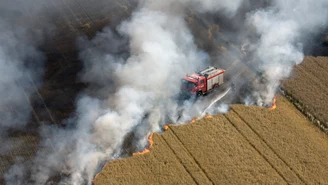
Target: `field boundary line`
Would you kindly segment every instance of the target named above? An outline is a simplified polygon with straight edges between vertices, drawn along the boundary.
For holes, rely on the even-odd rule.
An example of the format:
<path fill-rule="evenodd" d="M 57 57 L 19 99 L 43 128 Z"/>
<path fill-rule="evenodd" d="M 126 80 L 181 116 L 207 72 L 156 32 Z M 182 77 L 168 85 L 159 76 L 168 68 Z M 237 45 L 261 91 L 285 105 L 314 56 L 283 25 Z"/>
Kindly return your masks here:
<path fill-rule="evenodd" d="M 180 142 L 183 147 L 192 158 L 195 162 L 196 165 L 197 163 L 197 165 L 202 171 L 208 179 L 212 184 L 215 184 L 211 178 L 210 178 L 206 172 L 201 166 L 198 160 L 194 157 L 190 151 L 186 148 L 181 140 L 174 131 L 175 130 L 171 129 L 172 131 L 172 133 L 176 139 Z"/>
<path fill-rule="evenodd" d="M 316 126 L 322 131 L 326 134 L 328 135 L 328 123 L 325 122 L 321 120 L 305 109 L 305 108 L 304 104 L 297 99 L 292 96 L 292 95 L 288 93 L 288 91 L 282 88 L 280 88 L 280 91 L 284 97 L 286 97 L 287 100 L 292 103 L 295 108 L 311 122 Z"/>
<path fill-rule="evenodd" d="M 165 138 L 161 135 L 159 135 L 164 141 L 168 147 L 169 147 L 173 154 L 175 154 L 175 156 L 183 167 L 184 167 L 185 171 L 189 174 L 196 184 L 199 185 L 199 184 L 196 179 L 192 174 L 182 162 L 183 161 L 179 158 L 181 157 L 178 157 L 176 152 L 174 151 Z"/>
<path fill-rule="evenodd" d="M 303 178 L 282 158 L 267 142 L 262 138 L 264 137 L 261 137 L 259 133 L 254 129 L 249 124 L 237 111 L 232 108 L 230 109 L 234 112 L 235 112 L 242 121 L 257 135 L 257 137 L 261 139 L 267 146 L 281 161 L 293 172 L 294 172 L 297 177 L 305 184 L 307 184 Z M 289 184 L 288 181 L 287 183 Z"/>
<path fill-rule="evenodd" d="M 280 171 L 269 161 L 267 157 L 263 154 L 262 153 L 242 132 L 226 115 L 224 115 L 225 117 L 230 123 L 237 131 L 256 151 L 271 167 L 271 168 L 275 170 L 278 175 L 288 184 L 290 184 Z M 230 110 L 231 111 L 235 112 L 236 111 Z M 238 116 L 239 118 L 239 115 Z"/>
<path fill-rule="evenodd" d="M 280 92 L 282 92 L 283 96 L 287 98 L 297 109 L 302 114 L 314 124 L 319 127 L 319 129 L 323 131 L 324 133 L 328 135 L 328 122 L 326 122 L 323 120 L 321 120 L 315 116 L 310 112 L 305 110 L 305 105 L 298 99 L 289 94 L 286 89 L 284 89 L 282 84 L 280 84 Z M 315 57 L 314 61 L 320 66 L 324 69 L 326 68 L 320 64 L 319 65 L 319 60 L 321 60 L 326 57 L 324 57 L 318 56 L 320 57 Z M 242 60 L 239 61 L 244 64 L 248 69 L 254 73 L 254 70 L 253 70 Z M 296 67 L 294 67 L 294 70 L 298 70 L 302 75 L 302 71 L 299 70 L 296 65 Z M 327 95 L 326 93 L 323 94 Z M 320 85 L 317 86 L 320 87 Z M 312 81 L 311 78 L 310 80 Z"/>

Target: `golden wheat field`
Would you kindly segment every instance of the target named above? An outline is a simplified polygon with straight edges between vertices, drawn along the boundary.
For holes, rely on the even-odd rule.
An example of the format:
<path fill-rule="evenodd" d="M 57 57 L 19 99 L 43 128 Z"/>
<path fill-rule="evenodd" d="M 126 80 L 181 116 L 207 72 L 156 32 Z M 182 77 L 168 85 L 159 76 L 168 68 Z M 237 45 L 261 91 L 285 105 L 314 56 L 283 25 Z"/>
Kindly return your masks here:
<path fill-rule="evenodd" d="M 314 117 L 321 121 L 326 128 L 328 125 L 328 108 L 327 104 L 328 96 L 328 89 L 327 85 L 328 75 L 328 57 L 306 57 L 303 62 L 299 65 L 295 67 L 293 72 L 292 77 L 283 82 L 282 86 L 286 91 L 289 94 L 301 104 L 304 111 L 311 113 Z"/>
<path fill-rule="evenodd" d="M 328 143 L 327 136 L 311 123 L 299 112 L 293 106 L 286 98 L 279 96 L 277 100 L 277 108 L 273 110 L 257 107 L 248 107 L 241 105 L 232 105 L 229 113 L 205 118 L 192 123 L 180 126 L 170 126 L 165 133 L 153 135 L 153 146 L 148 153 L 110 162 L 106 164 L 102 171 L 96 176 L 93 182 L 95 185 L 110 184 L 324 184 L 328 182 L 326 171 L 328 167 Z"/>

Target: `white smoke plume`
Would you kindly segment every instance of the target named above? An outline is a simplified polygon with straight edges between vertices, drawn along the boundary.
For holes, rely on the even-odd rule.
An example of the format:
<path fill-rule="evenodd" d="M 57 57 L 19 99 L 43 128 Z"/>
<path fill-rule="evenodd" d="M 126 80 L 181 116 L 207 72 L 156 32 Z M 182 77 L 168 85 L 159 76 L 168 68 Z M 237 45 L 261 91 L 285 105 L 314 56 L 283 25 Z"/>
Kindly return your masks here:
<path fill-rule="evenodd" d="M 18 148 L 22 147 L 24 142 L 19 142 L 8 139 L 9 132 L 14 131 L 20 131 L 26 128 L 32 116 L 32 101 L 35 92 L 42 84 L 42 79 L 45 57 L 39 48 L 43 43 L 48 28 L 50 28 L 48 23 L 36 19 L 41 10 L 41 6 L 35 6 L 24 1 L 16 1 L 4 0 L 0 2 L 0 74 L 1 72 L 0 84 L 0 142 L 4 144 L 0 148 L 0 156 L 10 156 Z M 23 168 L 19 167 L 13 167 L 9 173 L 16 171 L 18 176 L 22 177 Z M 1 173 L 0 181 L 3 178 Z M 14 157 L 20 158 L 18 155 Z M 6 157 L 1 158 L 6 160 Z M 7 175 L 5 178 L 9 178 Z"/>
<path fill-rule="evenodd" d="M 214 13 L 221 12 L 225 15 L 229 17 L 234 16 L 237 11 L 240 7 L 243 2 L 243 0 L 237 0 L 233 1 L 225 0 L 180 0 L 177 1 L 173 0 L 162 1 L 158 0 L 150 1 L 152 0 L 140 0 L 140 5 L 145 8 L 151 9 L 156 11 L 156 10 L 168 12 L 172 13 L 172 11 L 182 10 L 182 12 L 188 8 L 191 8 L 196 11 L 200 13 Z"/>
<path fill-rule="evenodd" d="M 61 180 L 70 184 L 77 184 L 90 183 L 101 162 L 111 159 L 120 148 L 127 134 L 138 125 L 143 124 L 151 128 L 142 136 L 147 137 L 147 132 L 152 132 L 160 129 L 160 125 L 164 124 L 167 116 L 176 115 L 175 104 L 173 98 L 179 87 L 177 79 L 185 74 L 185 70 L 194 71 L 202 62 L 202 53 L 197 50 L 193 43 L 192 36 L 186 27 L 182 17 L 170 16 L 160 12 L 154 12 L 146 8 L 135 13 L 130 21 L 124 23 L 118 28 L 121 34 L 130 38 L 130 57 L 125 60 L 114 55 L 109 55 L 91 59 L 91 69 L 96 69 L 94 73 L 87 72 L 81 75 L 83 80 L 88 81 L 94 79 L 96 84 L 104 84 L 108 83 L 107 87 L 111 87 L 115 90 L 104 99 L 93 98 L 83 94 L 78 101 L 78 116 L 75 129 L 70 131 L 63 130 L 53 133 L 53 137 L 60 138 L 55 140 L 54 153 L 50 149 L 39 153 L 36 162 L 37 166 L 34 177 L 36 184 L 44 184 L 57 171 L 68 170 L 69 178 Z M 55 161 L 66 161 L 66 166 L 61 166 Z M 92 62 L 108 67 L 99 69 Z M 149 116 L 148 123 L 143 118 L 148 114 Z M 99 71 L 103 71 L 103 76 L 99 77 Z M 105 76 L 110 76 L 111 80 L 106 80 Z M 104 78 L 105 82 L 96 82 Z M 61 133 L 73 132 L 66 135 Z M 102 33 L 97 36 L 102 37 Z M 100 94 L 105 94 L 102 90 Z"/>
<path fill-rule="evenodd" d="M 179 90 L 181 77 L 188 73 L 196 71 L 209 64 L 209 56 L 195 45 L 194 38 L 184 19 L 185 10 L 191 8 L 201 13 L 222 13 L 231 18 L 237 13 L 240 7 L 245 1 L 209 0 L 202 1 L 198 0 L 160 1 L 141 0 L 130 18 L 119 25 L 116 29 L 106 28 L 90 41 L 84 38 L 78 42 L 81 48 L 80 57 L 84 63 L 84 68 L 80 75 L 82 81 L 90 86 L 77 98 L 77 111 L 67 122 L 67 128 L 42 127 L 41 133 L 45 138 L 36 157 L 32 162 L 31 178 L 32 184 L 45 184 L 50 181 L 60 179 L 58 184 L 91 184 L 91 181 L 103 162 L 120 157 L 124 154 L 123 147 L 128 141 L 136 147 L 131 150 L 142 149 L 146 146 L 145 139 L 149 133 L 161 130 L 164 125 L 170 122 L 178 123 L 201 115 L 203 109 L 193 107 L 192 103 L 187 101 L 180 107 L 175 98 Z M 254 104 L 264 105 L 271 101 L 278 86 L 280 80 L 288 76 L 293 65 L 302 61 L 302 38 L 311 35 L 313 30 L 318 30 L 323 22 L 320 18 L 326 20 L 326 1 L 318 1 L 317 9 L 307 8 L 309 0 L 287 2 L 275 0 L 268 7 L 248 13 L 246 22 L 247 26 L 253 26 L 257 37 L 249 39 L 251 51 L 253 55 L 252 62 L 264 73 L 269 82 L 264 84 L 264 88 L 259 88 L 250 96 Z M 214 112 L 224 112 L 228 110 L 227 105 L 223 104 L 215 108 Z M 9 181 L 17 184 L 30 184 L 20 179 L 14 182 L 8 175 Z M 16 176 L 12 173 L 12 177 L 27 177 L 19 170 Z M 182 108 L 186 109 L 188 113 L 181 116 L 178 112 Z M 307 18 L 302 19 L 298 17 L 306 14 Z M 313 29 L 308 29 L 307 25 L 311 25 Z M 308 24 L 301 22 L 305 20 Z"/>
<path fill-rule="evenodd" d="M 198 49 L 194 43 L 194 39 L 183 17 L 185 8 L 202 5 L 201 11 L 211 11 L 227 9 L 230 15 L 236 8 L 232 5 L 214 8 L 207 3 L 216 1 L 182 1 L 178 2 L 172 1 L 165 2 L 159 1 L 141 1 L 129 20 L 122 22 L 115 31 L 107 28 L 96 36 L 91 42 L 84 40 L 80 41 L 81 49 L 80 55 L 86 68 L 81 72 L 81 80 L 89 84 L 91 88 L 82 93 L 77 103 L 77 112 L 67 121 L 69 126 L 65 129 L 56 128 L 49 126 L 43 128 L 41 133 L 45 136 L 41 148 L 33 162 L 31 181 L 35 184 L 44 184 L 55 178 L 60 173 L 60 184 L 90 184 L 93 177 L 103 162 L 114 158 L 122 153 L 121 148 L 127 135 L 133 131 L 136 142 L 136 146 L 145 147 L 146 143 L 142 142 L 150 132 L 159 131 L 169 121 L 177 122 L 178 116 L 177 112 L 178 108 L 175 97 L 179 91 L 181 77 L 188 73 L 198 70 L 206 65 L 208 61 L 208 57 L 206 53 Z M 176 5 L 178 9 L 173 9 L 168 8 Z M 20 173 L 15 177 L 25 176 Z M 23 182 L 18 180 L 8 182 Z"/>
<path fill-rule="evenodd" d="M 0 12 L 0 69 L 1 73 L 0 86 L 0 115 L 1 119 L 0 123 L 0 127 L 2 131 L 9 128 L 20 128 L 25 125 L 30 117 L 31 109 L 28 99 L 31 94 L 36 90 L 31 85 L 32 83 L 39 85 L 41 81 L 41 77 L 43 66 L 44 56 L 37 48 L 42 42 L 43 38 L 43 31 L 29 20 L 25 11 L 19 5 L 15 5 L 11 2 L 5 1 L 1 3 Z M 36 26 L 33 31 L 30 26 Z"/>
<path fill-rule="evenodd" d="M 252 94 L 253 98 L 246 100 L 249 104 L 251 99 L 254 104 L 263 106 L 266 105 L 270 105 L 280 83 L 284 79 L 290 76 L 293 66 L 301 63 L 304 57 L 303 51 L 304 45 L 308 39 L 313 37 L 325 28 L 327 27 L 328 9 L 328 2 L 324 0 L 315 1 L 315 2 L 309 0 L 291 1 L 276 0 L 271 2 L 271 6 L 265 9 L 260 9 L 254 12 L 249 13 L 246 21 L 247 25 L 253 27 L 259 39 L 255 40 L 250 46 L 254 53 L 252 64 L 258 68 L 256 69 L 263 73 L 266 81 L 260 88 L 255 90 Z"/>
<path fill-rule="evenodd" d="M 12 140 L 8 137 L 10 131 L 20 131 L 26 128 L 32 117 L 32 100 L 35 94 L 36 89 L 42 85 L 42 79 L 45 57 L 39 48 L 43 43 L 48 28 L 50 28 L 49 24 L 39 20 L 37 22 L 37 15 L 41 10 L 41 6 L 35 6 L 30 3 L 15 1 L 4 0 L 0 2 L 0 74 L 1 72 L 0 84 L 0 142 L 3 143 L 0 149 L 0 155 L 2 160 L 6 160 L 19 148 L 23 147 L 23 141 Z M 19 184 L 23 184 L 23 178 L 26 171 L 22 163 L 22 157 L 15 156 L 16 165 L 8 171 L 4 177 L 0 173 L 0 182 L 2 178 L 9 179 L 21 179 L 16 181 Z M 1 164 L 11 163 L 11 161 L 5 161 Z M 5 166 L 0 167 L 4 168 Z"/>

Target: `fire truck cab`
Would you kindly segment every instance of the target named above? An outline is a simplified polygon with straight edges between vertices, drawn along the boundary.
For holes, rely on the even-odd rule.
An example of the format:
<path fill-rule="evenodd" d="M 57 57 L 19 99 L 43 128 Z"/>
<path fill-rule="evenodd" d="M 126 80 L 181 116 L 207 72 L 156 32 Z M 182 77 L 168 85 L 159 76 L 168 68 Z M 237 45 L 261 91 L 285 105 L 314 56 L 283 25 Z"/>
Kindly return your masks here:
<path fill-rule="evenodd" d="M 225 70 L 218 68 L 210 66 L 205 69 L 197 73 L 189 74 L 191 75 L 186 75 L 182 80 L 181 90 L 184 94 L 191 95 L 195 95 L 200 96 L 208 93 L 216 87 L 223 84 L 224 82 L 223 75 L 224 77 Z"/>

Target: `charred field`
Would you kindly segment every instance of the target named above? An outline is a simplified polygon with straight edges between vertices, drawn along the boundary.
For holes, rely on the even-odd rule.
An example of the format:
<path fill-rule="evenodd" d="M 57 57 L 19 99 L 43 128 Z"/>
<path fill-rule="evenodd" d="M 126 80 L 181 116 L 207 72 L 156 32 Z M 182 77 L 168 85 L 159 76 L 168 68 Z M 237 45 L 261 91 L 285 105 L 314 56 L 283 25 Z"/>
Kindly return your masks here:
<path fill-rule="evenodd" d="M 77 38 L 81 36 L 85 36 L 90 38 L 94 37 L 97 32 L 101 30 L 106 26 L 111 25 L 113 26 L 129 15 L 129 10 L 127 5 L 122 5 L 123 9 L 105 6 L 97 3 L 92 6 L 86 1 L 66 2 L 60 1 L 53 1 L 50 3 L 45 4 L 45 11 L 49 12 L 40 17 L 40 22 L 49 21 L 55 25 L 55 29 L 50 28 L 51 39 L 47 39 L 41 47 L 47 61 L 45 65 L 43 78 L 44 78 L 42 86 L 38 88 L 36 82 L 32 80 L 27 84 L 21 87 L 21 94 L 31 88 L 37 88 L 37 91 L 24 99 L 24 103 L 30 105 L 32 112 L 28 124 L 23 129 L 10 128 L 7 132 L 7 138 L 2 141 L 0 157 L 0 184 L 5 184 L 4 179 L 4 175 L 13 164 L 18 163 L 24 164 L 35 157 L 40 146 L 40 142 L 39 127 L 46 125 L 51 125 L 62 128 L 67 127 L 64 121 L 75 111 L 76 99 L 77 95 L 88 85 L 78 80 L 78 74 L 82 69 L 82 63 L 78 55 L 78 49 L 76 43 Z M 1 114 L 9 114 L 16 111 L 9 107 L 1 107 Z M 51 181 L 58 181 L 61 175 L 56 175 Z M 121 3 L 116 3 L 117 7 L 120 7 Z M 104 12 L 112 12 L 108 15 Z"/>
<path fill-rule="evenodd" d="M 228 33 L 233 30 L 238 29 L 238 25 L 230 24 L 231 20 L 226 21 L 201 13 L 189 8 L 183 18 L 195 39 L 195 45 L 208 53 L 212 65 L 219 65 L 226 70 L 225 80 L 238 88 L 221 102 L 231 103 L 227 113 L 205 117 L 199 120 L 194 119 L 191 123 L 180 125 L 167 125 L 161 129 L 162 133 L 149 133 L 139 134 L 139 129 L 145 129 L 143 125 L 138 125 L 124 137 L 121 152 L 121 159 L 99 162 L 96 175 L 91 178 L 94 185 L 109 184 L 277 184 L 326 184 L 328 180 L 324 170 L 328 168 L 327 158 L 328 146 L 327 134 L 328 122 L 327 112 L 328 90 L 326 86 L 328 65 L 327 44 L 321 43 L 322 37 L 312 41 L 314 46 L 306 49 L 304 61 L 295 67 L 291 76 L 283 81 L 280 87 L 282 93 L 277 92 L 277 108 L 273 110 L 257 106 L 243 106 L 245 97 L 253 89 L 249 86 L 259 76 L 242 49 L 243 44 Z M 5 184 L 9 169 L 15 164 L 27 166 L 27 180 L 16 184 L 33 184 L 34 181 L 29 180 L 33 172 L 31 161 L 37 156 L 40 149 L 54 147 L 51 141 L 46 145 L 40 141 L 44 136 L 40 134 L 40 127 L 47 126 L 72 130 L 79 126 L 70 122 L 70 118 L 76 114 L 77 100 L 82 92 L 103 100 L 103 93 L 96 93 L 100 85 L 81 81 L 81 72 L 84 66 L 77 43 L 81 37 L 92 41 L 106 26 L 114 30 L 124 20 L 129 20 L 136 6 L 136 1 L 112 1 L 110 7 L 106 1 L 94 3 L 84 0 L 74 1 L 52 1 L 44 4 L 46 14 L 40 17 L 40 22 L 52 21 L 55 26 L 48 29 L 51 39 L 47 39 L 40 47 L 45 56 L 46 60 L 42 83 L 31 80 L 21 87 L 21 93 L 25 95 L 24 101 L 31 109 L 31 117 L 24 128 L 9 128 L 0 150 L 0 184 Z M 70 170 L 65 171 L 51 173 L 45 183 L 55 184 L 71 175 Z M 136 140 L 151 136 L 148 150 L 136 145 Z M 16 111 L 12 106 L 0 107 L 1 114 L 8 114 Z M 122 50 L 114 51 L 120 54 L 129 56 L 123 46 Z M 37 90 L 29 96 L 25 94 L 31 89 Z M 105 88 L 105 94 L 115 90 Z M 266 1 L 261 1 L 261 6 L 267 6 Z M 149 116 L 146 112 L 143 119 L 148 120 Z M 86 181 L 80 184 L 91 184 Z M 104 79 L 111 83 L 111 79 Z M 320 128 L 315 127 L 311 122 Z"/>

